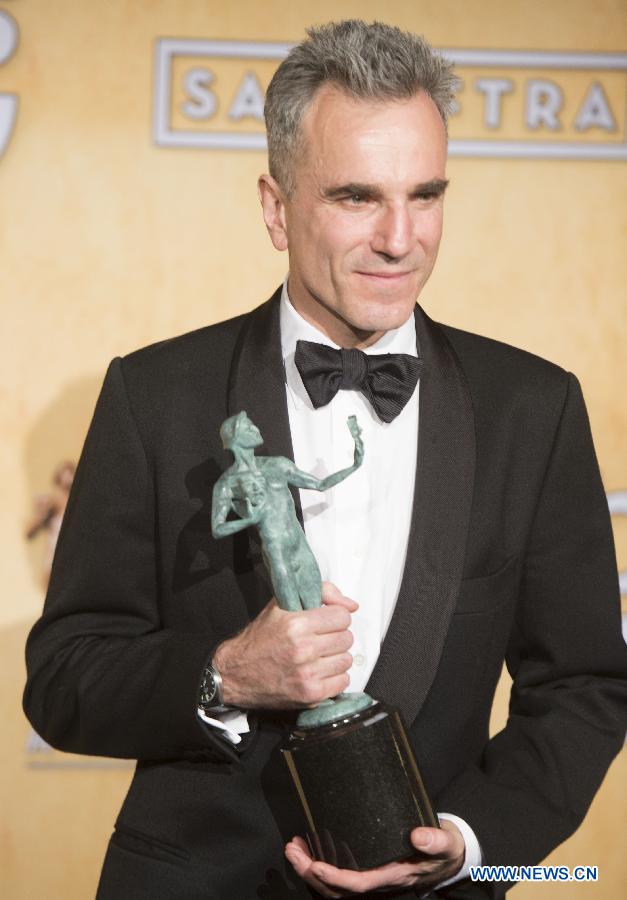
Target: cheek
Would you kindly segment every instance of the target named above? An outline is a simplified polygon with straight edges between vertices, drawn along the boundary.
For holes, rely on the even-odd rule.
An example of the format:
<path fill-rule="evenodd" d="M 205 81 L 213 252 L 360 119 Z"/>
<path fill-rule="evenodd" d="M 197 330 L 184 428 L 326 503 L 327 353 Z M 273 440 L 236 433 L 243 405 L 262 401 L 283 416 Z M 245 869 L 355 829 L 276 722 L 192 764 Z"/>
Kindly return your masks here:
<path fill-rule="evenodd" d="M 319 221 L 311 221 L 308 226 L 309 239 L 306 252 L 318 261 L 318 266 L 323 265 L 332 269 L 344 268 L 363 245 L 368 243 L 368 231 L 363 222 L 356 221 L 356 219 L 338 214 L 332 214 Z"/>
<path fill-rule="evenodd" d="M 438 248 L 442 234 L 443 222 L 442 212 L 441 209 L 427 212 L 418 220 L 416 232 L 419 242 L 428 252 L 435 252 Z"/>

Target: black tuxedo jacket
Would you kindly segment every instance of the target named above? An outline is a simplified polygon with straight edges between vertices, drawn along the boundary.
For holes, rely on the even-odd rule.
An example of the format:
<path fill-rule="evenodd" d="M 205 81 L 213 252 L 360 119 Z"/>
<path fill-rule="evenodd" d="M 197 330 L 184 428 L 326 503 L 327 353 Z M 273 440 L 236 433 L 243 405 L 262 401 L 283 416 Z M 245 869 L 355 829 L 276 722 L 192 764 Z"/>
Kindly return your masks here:
<path fill-rule="evenodd" d="M 28 640 L 25 709 L 36 730 L 54 746 L 68 751 L 140 760 L 110 843 L 98 895 L 101 899 L 278 900 L 310 896 L 282 859 L 284 841 L 305 829 L 278 749 L 292 715 L 258 712 L 239 752 L 199 721 L 196 710 L 200 673 L 216 645 L 248 624 L 272 594 L 252 532 L 215 542 L 210 535 L 212 486 L 229 461 L 220 444 L 219 427 L 225 418 L 244 408 L 263 433 L 266 454 L 292 456 L 280 345 L 279 293 L 253 312 L 115 360 L 109 368 L 83 451 L 61 534 L 45 609 Z M 577 827 L 625 733 L 626 662 L 619 622 L 618 588 L 609 515 L 577 379 L 555 366 L 514 348 L 434 323 L 417 307 L 416 328 L 423 365 L 416 489 L 407 561 L 397 605 L 367 691 L 401 708 L 429 791 L 438 811 L 459 814 L 473 827 L 488 863 L 536 863 Z M 507 727 L 490 741 L 487 721 L 504 658 L 514 681 Z M 502 896 L 504 886 L 464 883 L 443 892 L 449 897 Z"/>

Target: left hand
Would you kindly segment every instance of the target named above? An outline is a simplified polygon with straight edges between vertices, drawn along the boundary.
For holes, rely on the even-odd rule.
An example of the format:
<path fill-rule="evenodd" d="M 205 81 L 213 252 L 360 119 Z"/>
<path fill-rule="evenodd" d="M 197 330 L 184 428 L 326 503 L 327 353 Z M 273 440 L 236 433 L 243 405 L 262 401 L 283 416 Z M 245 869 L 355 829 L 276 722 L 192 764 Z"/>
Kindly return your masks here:
<path fill-rule="evenodd" d="M 393 862 L 378 868 L 362 871 L 339 869 L 326 863 L 312 860 L 306 843 L 301 837 L 296 837 L 286 845 L 285 854 L 298 875 L 325 898 L 337 898 L 374 891 L 383 891 L 389 888 L 404 889 L 417 886 L 426 890 L 456 874 L 462 866 L 465 858 L 465 843 L 459 830 L 451 821 L 442 819 L 441 828 L 419 827 L 411 831 L 410 839 L 417 852 L 415 856 L 401 862 Z"/>
<path fill-rule="evenodd" d="M 260 521 L 263 507 L 261 503 L 255 503 L 248 497 L 245 498 L 246 512 L 246 519 L 250 521 L 251 524 L 256 524 Z"/>

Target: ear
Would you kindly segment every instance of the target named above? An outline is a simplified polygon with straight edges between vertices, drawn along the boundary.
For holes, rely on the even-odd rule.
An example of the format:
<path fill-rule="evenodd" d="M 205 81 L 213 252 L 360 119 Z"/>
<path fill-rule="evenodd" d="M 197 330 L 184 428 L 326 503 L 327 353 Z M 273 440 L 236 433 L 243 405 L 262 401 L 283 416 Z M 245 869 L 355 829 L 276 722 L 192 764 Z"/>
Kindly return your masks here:
<path fill-rule="evenodd" d="M 258 180 L 258 192 L 261 203 L 264 220 L 273 245 L 278 250 L 283 251 L 288 249 L 288 240 L 286 223 L 284 194 L 277 182 L 268 174 L 262 174 Z"/>

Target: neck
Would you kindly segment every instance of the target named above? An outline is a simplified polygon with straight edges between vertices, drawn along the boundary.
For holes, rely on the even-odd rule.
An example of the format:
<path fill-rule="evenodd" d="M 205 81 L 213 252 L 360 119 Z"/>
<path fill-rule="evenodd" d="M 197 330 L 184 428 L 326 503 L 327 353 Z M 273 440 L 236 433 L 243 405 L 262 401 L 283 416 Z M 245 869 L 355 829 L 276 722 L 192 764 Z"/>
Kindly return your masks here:
<path fill-rule="evenodd" d="M 298 289 L 298 285 L 288 279 L 288 296 L 293 307 L 307 322 L 315 327 L 338 346 L 345 349 L 365 349 L 378 341 L 387 332 L 383 331 L 369 331 L 356 328 L 342 318 L 333 310 L 326 306 L 319 300 L 306 295 Z"/>
<path fill-rule="evenodd" d="M 235 460 L 235 464 L 240 468 L 247 468 L 249 469 L 254 468 L 254 449 L 250 448 L 244 448 L 239 446 L 235 446 L 231 448 Z"/>

